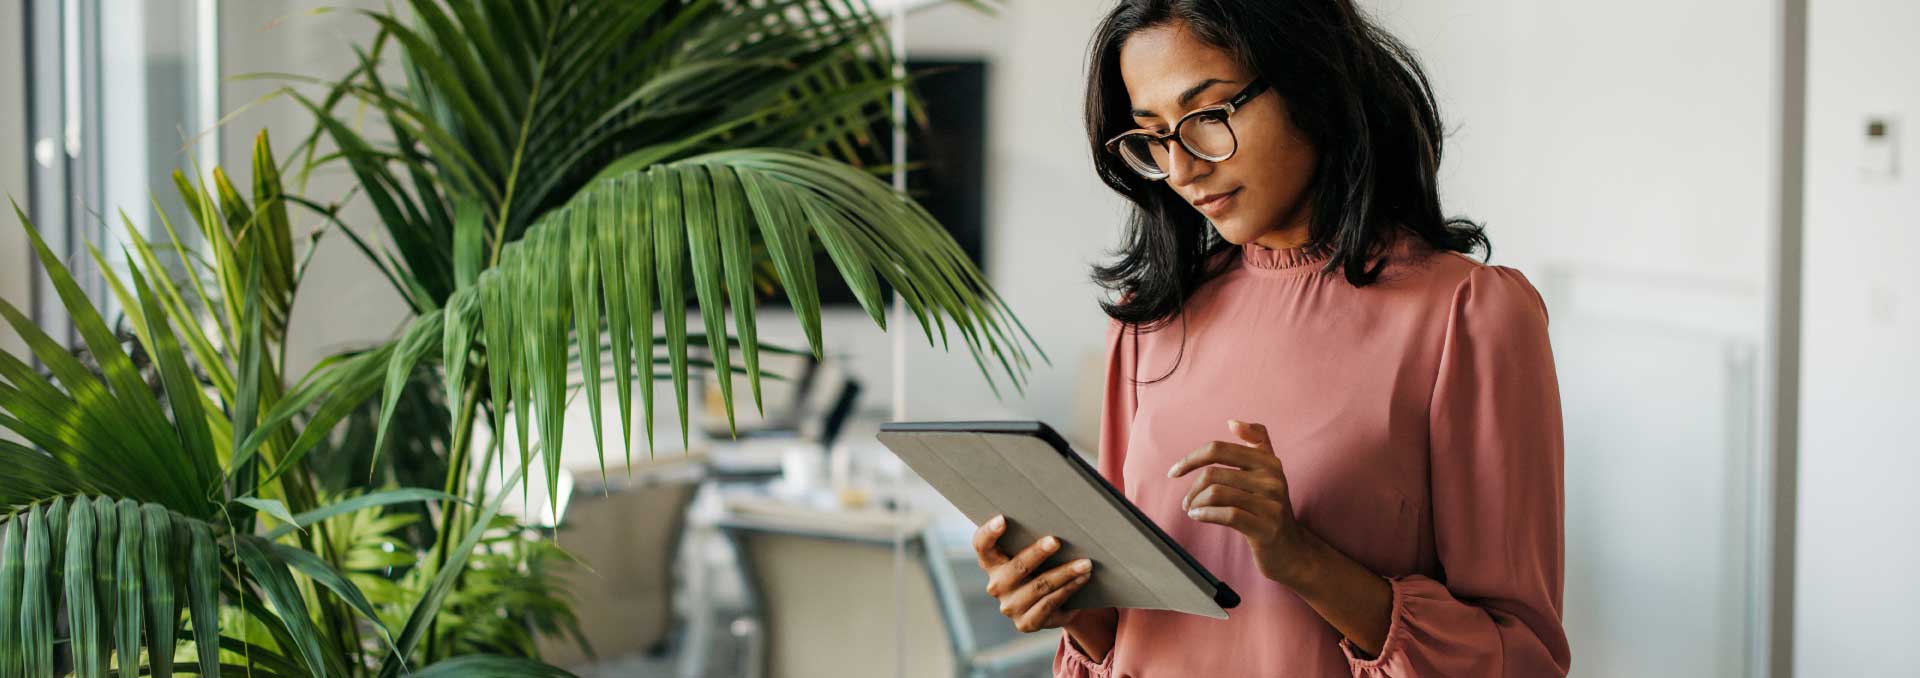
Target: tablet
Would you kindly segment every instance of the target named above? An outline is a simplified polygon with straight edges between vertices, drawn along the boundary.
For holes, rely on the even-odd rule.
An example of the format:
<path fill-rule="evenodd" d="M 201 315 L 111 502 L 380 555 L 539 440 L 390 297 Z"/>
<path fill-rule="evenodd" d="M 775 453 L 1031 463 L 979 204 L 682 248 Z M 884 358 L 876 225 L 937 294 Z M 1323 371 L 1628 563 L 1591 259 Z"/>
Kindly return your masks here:
<path fill-rule="evenodd" d="M 1045 535 L 1058 536 L 1063 546 L 1040 569 L 1045 569 L 1084 557 L 1095 563 L 1090 583 L 1066 602 L 1067 609 L 1128 608 L 1168 610 L 1223 619 L 1240 598 L 1228 585 L 1217 579 L 1104 478 L 1047 425 L 1037 421 L 956 421 L 952 422 L 895 422 L 883 424 L 876 438 L 977 525 L 999 514 L 1005 514 L 1009 525 L 998 545 L 1011 556 Z"/>

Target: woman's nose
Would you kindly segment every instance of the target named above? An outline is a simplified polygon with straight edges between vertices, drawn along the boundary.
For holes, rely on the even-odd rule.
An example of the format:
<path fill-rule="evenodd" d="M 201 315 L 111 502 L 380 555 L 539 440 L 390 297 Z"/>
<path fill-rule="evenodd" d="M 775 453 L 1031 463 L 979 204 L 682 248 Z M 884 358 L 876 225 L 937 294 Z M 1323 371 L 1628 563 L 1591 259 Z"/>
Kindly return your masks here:
<path fill-rule="evenodd" d="M 1184 186 L 1206 175 L 1210 170 L 1212 163 L 1192 155 L 1180 144 L 1170 140 L 1166 160 L 1167 182 L 1174 186 Z"/>

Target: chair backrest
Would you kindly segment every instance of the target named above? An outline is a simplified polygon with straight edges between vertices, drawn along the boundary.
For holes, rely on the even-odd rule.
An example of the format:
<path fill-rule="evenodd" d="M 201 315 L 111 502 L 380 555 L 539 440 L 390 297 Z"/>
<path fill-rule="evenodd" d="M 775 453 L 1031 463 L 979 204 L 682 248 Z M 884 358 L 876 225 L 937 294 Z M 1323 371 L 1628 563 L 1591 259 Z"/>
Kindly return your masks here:
<path fill-rule="evenodd" d="M 553 569 L 555 581 L 570 597 L 583 634 L 599 657 L 608 658 L 649 649 L 664 640 L 673 623 L 673 566 L 689 506 L 701 480 L 695 462 L 691 473 L 678 465 L 634 470 L 633 481 L 605 487 L 585 486 L 573 494 L 556 538 L 559 546 L 578 558 L 580 563 L 562 562 Z M 543 659 L 558 666 L 576 665 L 588 659 L 570 637 L 541 636 L 537 642 Z M 608 469 L 607 478 L 612 482 L 628 475 L 625 469 Z"/>
<path fill-rule="evenodd" d="M 958 673 L 958 651 L 968 644 L 953 623 L 954 594 L 928 562 L 928 539 L 919 531 L 909 532 L 897 550 L 892 536 L 867 525 L 835 525 L 811 515 L 804 525 L 732 521 L 722 525 L 738 547 L 762 626 L 761 654 L 767 678 L 892 678 L 903 675 L 918 678 L 950 678 Z M 899 673 L 904 651 L 906 673 Z"/>

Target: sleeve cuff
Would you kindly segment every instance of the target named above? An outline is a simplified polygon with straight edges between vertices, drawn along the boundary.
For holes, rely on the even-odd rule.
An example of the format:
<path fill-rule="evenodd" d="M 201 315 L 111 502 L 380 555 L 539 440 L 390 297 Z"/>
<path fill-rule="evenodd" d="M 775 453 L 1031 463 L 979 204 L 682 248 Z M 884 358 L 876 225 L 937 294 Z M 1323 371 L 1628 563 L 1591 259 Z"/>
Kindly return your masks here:
<path fill-rule="evenodd" d="M 1384 676 L 1387 668 L 1407 641 L 1402 639 L 1409 627 L 1407 599 L 1421 583 L 1413 580 L 1419 575 L 1411 575 L 1404 577 L 1386 577 L 1392 589 L 1392 603 L 1389 626 L 1379 656 L 1370 656 L 1343 636 L 1338 642 L 1355 676 Z"/>
<path fill-rule="evenodd" d="M 1063 629 L 1060 634 L 1060 644 L 1053 665 L 1053 675 L 1057 678 L 1108 678 L 1111 674 L 1111 666 L 1113 659 L 1113 652 L 1109 651 L 1106 657 L 1100 662 L 1095 662 L 1081 651 L 1071 640 L 1068 634 Z"/>

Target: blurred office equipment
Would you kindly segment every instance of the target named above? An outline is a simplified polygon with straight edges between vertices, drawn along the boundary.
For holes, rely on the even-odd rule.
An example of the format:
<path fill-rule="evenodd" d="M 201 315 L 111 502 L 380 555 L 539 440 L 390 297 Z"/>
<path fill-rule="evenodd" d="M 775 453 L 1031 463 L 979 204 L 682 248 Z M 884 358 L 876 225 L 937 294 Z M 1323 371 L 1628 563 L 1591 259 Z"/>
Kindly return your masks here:
<path fill-rule="evenodd" d="M 744 372 L 732 374 L 733 426 L 730 432 L 718 380 L 720 376 L 716 370 L 706 369 L 697 371 L 696 392 L 703 406 L 699 410 L 699 426 L 705 435 L 713 439 L 762 436 L 789 436 L 797 434 L 802 418 L 806 415 L 822 364 L 808 353 L 788 353 L 769 351 L 763 347 L 758 358 L 761 375 L 761 409 L 755 409 L 751 387 Z M 711 361 L 712 353 L 703 345 L 689 348 L 689 357 Z M 739 365 L 743 361 L 736 346 L 729 359 Z"/>
<path fill-rule="evenodd" d="M 950 561 L 922 515 L 875 512 L 806 511 L 787 506 L 739 502 L 721 526 L 741 555 L 757 631 L 747 655 L 749 676 L 772 678 L 952 677 L 983 678 L 1048 664 L 1060 638 L 1056 633 L 1024 634 L 986 648 L 977 643 Z"/>
<path fill-rule="evenodd" d="M 673 600 L 677 579 L 674 568 L 689 506 L 704 475 L 699 456 L 676 456 L 656 462 L 608 468 L 603 481 L 597 472 L 577 474 L 583 480 L 571 499 L 555 537 L 558 544 L 579 560 L 556 567 L 555 578 L 567 593 L 582 631 L 598 658 L 609 658 L 641 652 L 662 653 L 675 623 Z M 558 666 L 573 666 L 589 659 L 569 637 L 541 637 L 538 643 L 543 659 Z"/>
<path fill-rule="evenodd" d="M 798 449 L 814 450 L 823 459 L 839 437 L 846 422 L 857 410 L 863 385 L 848 368 L 841 356 L 829 355 L 826 360 L 816 360 L 809 354 L 762 353 L 761 368 L 782 376 L 781 380 L 763 377 L 762 403 L 766 410 L 765 416 L 755 411 L 751 390 L 743 376 L 736 373 L 732 390 L 734 428 L 730 432 L 716 370 L 702 370 L 693 393 L 700 403 L 697 423 L 706 438 L 715 443 L 710 468 L 718 479 L 730 481 L 770 480 L 780 475 Z M 708 357 L 703 349 L 698 355 Z"/>

